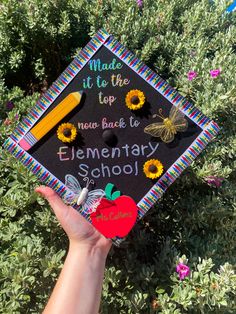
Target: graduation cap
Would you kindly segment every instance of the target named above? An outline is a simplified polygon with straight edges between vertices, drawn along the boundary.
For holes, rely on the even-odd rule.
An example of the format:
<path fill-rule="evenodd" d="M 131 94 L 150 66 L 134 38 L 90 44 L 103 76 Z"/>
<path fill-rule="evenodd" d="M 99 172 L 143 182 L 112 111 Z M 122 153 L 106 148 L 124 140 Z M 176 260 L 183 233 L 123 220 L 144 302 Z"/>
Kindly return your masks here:
<path fill-rule="evenodd" d="M 174 181 L 192 162 L 218 132 L 218 125 L 205 116 L 167 83 L 104 30 L 100 30 L 40 99 L 3 145 L 9 151 L 34 173 L 43 182 L 54 189 L 65 201 L 76 209 L 104 235 L 119 244 L 132 228 L 137 220 L 141 218 L 157 201 Z"/>

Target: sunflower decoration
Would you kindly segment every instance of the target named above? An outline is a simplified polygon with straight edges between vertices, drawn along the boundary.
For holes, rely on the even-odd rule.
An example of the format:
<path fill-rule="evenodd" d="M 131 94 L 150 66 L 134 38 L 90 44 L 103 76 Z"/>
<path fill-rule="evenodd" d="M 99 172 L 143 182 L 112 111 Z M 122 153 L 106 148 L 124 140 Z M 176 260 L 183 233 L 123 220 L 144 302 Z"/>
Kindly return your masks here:
<path fill-rule="evenodd" d="M 60 125 L 57 130 L 57 135 L 58 139 L 65 143 L 70 143 L 74 141 L 76 137 L 77 133 L 76 127 L 73 124 L 69 123 L 64 123 Z"/>
<path fill-rule="evenodd" d="M 144 165 L 143 164 L 143 169 L 145 176 L 151 179 L 155 179 L 159 177 L 160 177 L 163 172 L 163 165 L 159 160 L 155 159 L 151 159 L 147 161 L 146 161 Z"/>
<path fill-rule="evenodd" d="M 139 90 L 130 90 L 127 94 L 125 99 L 126 105 L 129 109 L 133 110 L 137 110 L 143 107 L 143 106 L 145 102 L 145 96 L 143 92 Z"/>

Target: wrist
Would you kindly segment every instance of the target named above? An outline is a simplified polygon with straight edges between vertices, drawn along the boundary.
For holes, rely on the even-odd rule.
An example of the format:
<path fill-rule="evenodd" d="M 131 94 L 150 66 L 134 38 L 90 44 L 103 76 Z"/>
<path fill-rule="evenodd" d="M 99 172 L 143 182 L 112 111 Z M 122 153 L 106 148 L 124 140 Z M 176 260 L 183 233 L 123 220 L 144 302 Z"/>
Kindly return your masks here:
<path fill-rule="evenodd" d="M 109 242 L 102 246 L 100 245 L 87 242 L 84 243 L 83 241 L 70 240 L 69 243 L 69 253 L 72 254 L 78 254 L 89 257 L 93 258 L 96 256 L 101 259 L 107 260 L 106 259 L 108 254 L 111 246 L 111 242 L 110 240 L 106 240 Z"/>

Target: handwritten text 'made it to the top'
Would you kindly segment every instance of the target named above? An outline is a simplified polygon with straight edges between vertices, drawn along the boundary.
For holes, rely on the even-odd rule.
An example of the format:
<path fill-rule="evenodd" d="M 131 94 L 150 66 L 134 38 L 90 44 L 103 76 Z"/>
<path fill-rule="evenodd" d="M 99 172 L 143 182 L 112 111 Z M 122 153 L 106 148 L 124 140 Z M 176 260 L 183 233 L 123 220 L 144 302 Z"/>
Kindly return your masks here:
<path fill-rule="evenodd" d="M 100 58 L 88 61 L 89 68 L 91 72 L 95 72 L 96 74 L 95 78 L 91 76 L 88 76 L 82 79 L 82 85 L 83 89 L 91 89 L 95 86 L 99 88 L 98 95 L 98 100 L 100 104 L 107 104 L 111 106 L 117 99 L 115 96 L 108 94 L 104 94 L 104 89 L 110 87 L 121 88 L 130 84 L 130 80 L 127 78 L 122 76 L 122 74 L 118 72 L 122 69 L 123 65 L 120 61 L 119 63 L 116 58 L 113 58 L 111 62 L 102 62 Z M 116 71 L 116 73 L 112 73 L 109 80 L 103 78 L 101 72 L 106 71 Z"/>

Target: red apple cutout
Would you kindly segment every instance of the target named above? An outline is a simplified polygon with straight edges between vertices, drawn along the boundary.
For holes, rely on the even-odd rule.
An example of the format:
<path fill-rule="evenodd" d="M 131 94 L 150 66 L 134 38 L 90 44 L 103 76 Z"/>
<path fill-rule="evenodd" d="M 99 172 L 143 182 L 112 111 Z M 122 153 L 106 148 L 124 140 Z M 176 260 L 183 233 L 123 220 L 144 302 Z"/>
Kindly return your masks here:
<path fill-rule="evenodd" d="M 95 228 L 107 238 L 122 237 L 126 236 L 135 224 L 137 217 L 137 206 L 135 202 L 131 197 L 125 196 L 121 196 L 113 200 L 109 200 L 105 198 L 102 199 L 95 212 L 90 215 L 93 224 Z"/>

